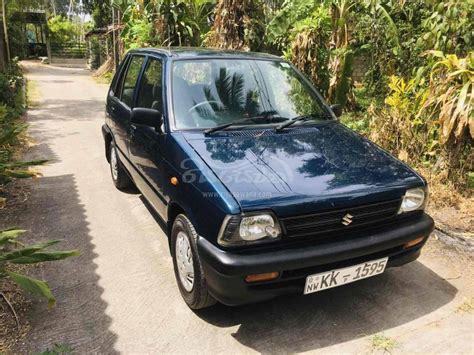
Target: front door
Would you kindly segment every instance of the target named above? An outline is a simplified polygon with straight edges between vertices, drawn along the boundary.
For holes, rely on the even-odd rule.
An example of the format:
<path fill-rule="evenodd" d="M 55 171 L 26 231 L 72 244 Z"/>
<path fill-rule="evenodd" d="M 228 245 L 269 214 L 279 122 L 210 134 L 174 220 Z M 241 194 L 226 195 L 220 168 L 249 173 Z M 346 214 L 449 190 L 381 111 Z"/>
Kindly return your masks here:
<path fill-rule="evenodd" d="M 108 110 L 112 118 L 113 124 L 111 128 L 112 129 L 116 144 L 120 153 L 126 157 L 128 157 L 128 135 L 130 127 L 130 119 L 131 109 L 133 105 L 133 100 L 138 78 L 145 58 L 144 56 L 132 56 L 124 74 L 118 84 L 114 94 L 110 99 Z"/>
<path fill-rule="evenodd" d="M 147 126 L 131 124 L 129 137 L 130 159 L 134 167 L 145 181 L 147 186 L 138 186 L 147 199 L 162 217 L 165 217 L 166 205 L 166 201 L 163 191 L 163 184 L 165 183 L 166 175 L 163 169 L 163 161 L 162 156 L 166 138 L 163 127 L 159 129 Z M 163 66 L 161 60 L 153 57 L 148 57 L 143 74 L 139 83 L 135 107 L 154 109 L 163 114 Z"/>

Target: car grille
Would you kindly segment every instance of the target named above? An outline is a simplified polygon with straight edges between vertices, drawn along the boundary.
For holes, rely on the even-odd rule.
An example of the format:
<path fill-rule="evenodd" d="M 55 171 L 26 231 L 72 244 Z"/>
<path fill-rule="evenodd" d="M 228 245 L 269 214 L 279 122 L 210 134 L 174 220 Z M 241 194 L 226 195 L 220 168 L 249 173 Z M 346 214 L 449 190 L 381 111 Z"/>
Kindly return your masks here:
<path fill-rule="evenodd" d="M 397 199 L 374 204 L 351 207 L 335 210 L 313 214 L 283 218 L 281 220 L 286 233 L 285 233 L 288 238 L 308 236 L 320 237 L 324 237 L 330 234 L 337 234 L 339 235 L 349 233 L 361 228 L 366 228 L 379 225 L 391 219 L 396 217 L 401 203 L 401 199 Z"/>

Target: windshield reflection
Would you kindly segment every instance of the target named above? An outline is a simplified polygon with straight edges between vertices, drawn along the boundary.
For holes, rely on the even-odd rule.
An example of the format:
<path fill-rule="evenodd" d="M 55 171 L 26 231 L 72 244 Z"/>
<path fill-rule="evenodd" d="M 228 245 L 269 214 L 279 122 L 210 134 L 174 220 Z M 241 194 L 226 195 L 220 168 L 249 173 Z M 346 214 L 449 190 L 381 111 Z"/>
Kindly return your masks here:
<path fill-rule="evenodd" d="M 280 122 L 298 116 L 311 114 L 317 119 L 326 119 L 330 116 L 317 96 L 306 84 L 301 77 L 288 63 L 277 61 L 245 60 L 230 59 L 215 59 L 211 60 L 185 60 L 176 61 L 173 65 L 172 92 L 175 121 L 177 129 L 202 128 L 208 128 L 255 116 L 255 120 L 247 121 L 245 125 L 271 123 Z"/>

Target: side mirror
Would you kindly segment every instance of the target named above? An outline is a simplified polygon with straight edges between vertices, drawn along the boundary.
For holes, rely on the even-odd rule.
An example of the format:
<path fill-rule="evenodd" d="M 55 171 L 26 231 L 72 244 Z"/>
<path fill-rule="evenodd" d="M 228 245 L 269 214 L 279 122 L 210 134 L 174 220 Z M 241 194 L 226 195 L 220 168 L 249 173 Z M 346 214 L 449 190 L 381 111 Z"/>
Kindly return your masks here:
<path fill-rule="evenodd" d="M 340 117 L 342 115 L 343 111 L 343 107 L 339 104 L 334 104 L 330 106 L 331 110 L 332 110 L 336 117 Z"/>
<path fill-rule="evenodd" d="M 131 115 L 131 123 L 133 124 L 147 126 L 154 128 L 158 131 L 160 131 L 163 120 L 162 114 L 158 110 L 146 108 L 141 108 L 137 107 L 132 110 Z"/>

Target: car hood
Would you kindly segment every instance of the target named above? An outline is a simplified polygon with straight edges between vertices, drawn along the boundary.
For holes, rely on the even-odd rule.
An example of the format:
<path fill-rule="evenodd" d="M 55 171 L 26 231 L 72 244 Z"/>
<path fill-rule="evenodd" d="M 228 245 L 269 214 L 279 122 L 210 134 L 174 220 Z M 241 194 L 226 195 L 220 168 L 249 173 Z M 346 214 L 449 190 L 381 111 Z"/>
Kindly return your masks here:
<path fill-rule="evenodd" d="M 243 210 L 272 209 L 280 215 L 289 215 L 320 210 L 374 202 L 386 199 L 400 198 L 406 188 L 424 185 L 423 180 L 410 168 L 387 153 L 376 145 L 336 122 L 331 121 L 318 125 L 289 128 L 280 133 L 276 133 L 272 130 L 253 130 L 220 131 L 206 137 L 201 133 L 186 133 L 185 138 L 202 159 L 212 170 L 238 202 Z"/>

